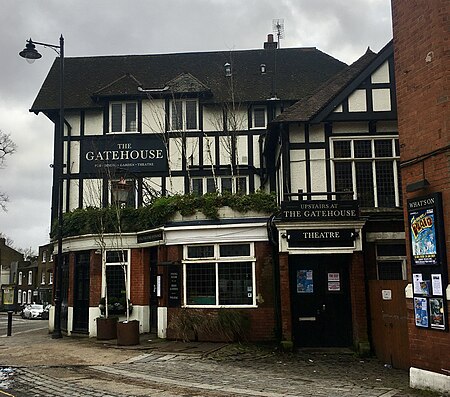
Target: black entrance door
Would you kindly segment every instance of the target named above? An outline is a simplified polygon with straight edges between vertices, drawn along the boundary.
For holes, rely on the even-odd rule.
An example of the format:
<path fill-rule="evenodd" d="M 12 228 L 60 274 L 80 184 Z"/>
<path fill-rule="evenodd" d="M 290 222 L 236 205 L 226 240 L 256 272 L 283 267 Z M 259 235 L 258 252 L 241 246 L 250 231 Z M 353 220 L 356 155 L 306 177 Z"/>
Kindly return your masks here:
<path fill-rule="evenodd" d="M 343 347 L 352 345 L 352 334 L 351 307 L 349 285 L 349 273 L 350 255 L 291 255 L 289 258 L 291 297 L 293 335 L 296 346 L 303 347 Z"/>
<path fill-rule="evenodd" d="M 73 332 L 84 333 L 88 333 L 89 307 L 89 297 L 90 275 L 89 269 L 90 259 L 89 252 L 84 252 L 82 253 L 77 253 L 75 259 L 74 286 L 74 296 L 73 319 Z"/>
<path fill-rule="evenodd" d="M 67 332 L 68 330 L 68 307 L 69 285 L 69 257 L 67 254 L 62 256 L 61 273 L 61 289 L 60 293 L 61 305 L 60 326 L 61 330 Z"/>

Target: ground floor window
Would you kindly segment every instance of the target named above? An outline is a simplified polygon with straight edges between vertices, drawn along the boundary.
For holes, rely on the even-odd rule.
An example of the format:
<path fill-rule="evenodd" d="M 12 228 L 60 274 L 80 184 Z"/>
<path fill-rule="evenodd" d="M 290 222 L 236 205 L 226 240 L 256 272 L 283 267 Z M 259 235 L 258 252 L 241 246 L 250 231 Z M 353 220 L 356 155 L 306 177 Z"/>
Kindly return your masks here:
<path fill-rule="evenodd" d="M 119 314 L 126 311 L 126 299 L 130 297 L 127 296 L 129 275 L 128 276 L 129 268 L 129 257 L 130 255 L 129 250 L 111 250 L 105 252 L 105 263 L 106 261 L 104 280 L 106 286 L 104 296 L 107 295 L 108 309 L 111 313 L 115 312 Z"/>
<path fill-rule="evenodd" d="M 211 244 L 209 245 L 194 245 L 186 246 L 184 252 L 184 293 L 186 306 L 256 306 L 255 293 L 255 261 L 253 244 Z"/>
<path fill-rule="evenodd" d="M 378 280 L 406 280 L 406 248 L 404 244 L 377 244 L 376 248 L 377 258 L 377 276 Z"/>

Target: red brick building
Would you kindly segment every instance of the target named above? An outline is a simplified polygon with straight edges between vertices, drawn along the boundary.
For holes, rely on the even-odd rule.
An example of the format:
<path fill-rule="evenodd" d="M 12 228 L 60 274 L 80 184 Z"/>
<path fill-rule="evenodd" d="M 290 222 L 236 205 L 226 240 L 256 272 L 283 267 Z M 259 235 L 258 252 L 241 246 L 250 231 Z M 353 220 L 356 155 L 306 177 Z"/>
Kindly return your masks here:
<path fill-rule="evenodd" d="M 436 246 L 432 254 L 420 255 L 416 248 L 417 238 L 410 232 L 406 233 L 408 252 L 408 279 L 413 282 L 407 290 L 407 295 L 411 372 L 411 385 L 415 387 L 429 387 L 444 391 L 450 390 L 450 338 L 448 322 L 450 315 L 449 309 L 450 289 L 448 283 L 449 266 L 447 260 L 450 256 L 450 166 L 449 162 L 450 136 L 449 90 L 450 86 L 449 50 L 450 2 L 443 0 L 417 0 L 411 1 L 393 0 L 392 5 L 399 136 L 401 149 L 401 166 L 404 195 L 405 231 L 414 226 L 415 216 L 431 214 L 434 218 L 436 226 L 433 234 Z M 421 292 L 419 285 L 425 286 Z"/>

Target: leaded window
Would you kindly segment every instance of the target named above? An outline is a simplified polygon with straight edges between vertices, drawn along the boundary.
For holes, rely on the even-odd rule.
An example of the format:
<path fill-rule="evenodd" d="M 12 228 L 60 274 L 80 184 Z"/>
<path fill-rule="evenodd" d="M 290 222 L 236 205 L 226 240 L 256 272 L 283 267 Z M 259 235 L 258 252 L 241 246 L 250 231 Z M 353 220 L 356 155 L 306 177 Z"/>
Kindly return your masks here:
<path fill-rule="evenodd" d="M 398 139 L 389 137 L 381 138 L 336 139 L 332 140 L 332 164 L 334 172 L 334 189 L 338 192 L 349 192 L 348 198 L 357 199 L 361 207 L 399 207 L 401 203 L 401 188 L 400 183 Z"/>

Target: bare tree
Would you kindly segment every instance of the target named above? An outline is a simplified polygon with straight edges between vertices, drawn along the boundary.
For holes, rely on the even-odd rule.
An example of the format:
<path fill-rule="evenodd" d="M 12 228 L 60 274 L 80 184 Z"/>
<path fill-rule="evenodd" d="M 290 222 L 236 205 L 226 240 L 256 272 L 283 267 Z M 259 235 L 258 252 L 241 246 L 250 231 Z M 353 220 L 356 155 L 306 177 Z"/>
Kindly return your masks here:
<path fill-rule="evenodd" d="M 13 154 L 16 150 L 16 144 L 12 140 L 9 135 L 0 130 L 0 169 L 5 167 L 6 157 Z M 0 192 L 0 209 L 6 211 L 6 204 L 8 201 L 8 197 L 5 192 Z"/>

